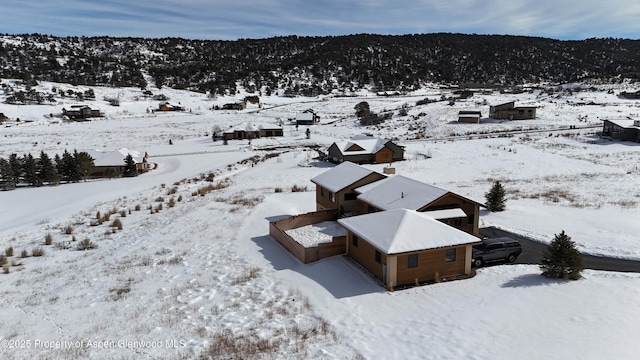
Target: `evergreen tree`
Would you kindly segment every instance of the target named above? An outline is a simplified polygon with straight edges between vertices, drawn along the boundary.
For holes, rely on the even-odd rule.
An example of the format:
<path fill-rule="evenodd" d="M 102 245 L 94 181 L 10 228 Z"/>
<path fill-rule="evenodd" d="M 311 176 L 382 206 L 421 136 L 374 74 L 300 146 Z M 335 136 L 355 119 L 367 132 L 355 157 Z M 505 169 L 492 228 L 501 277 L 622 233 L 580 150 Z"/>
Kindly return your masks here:
<path fill-rule="evenodd" d="M 94 159 L 86 152 L 80 152 L 74 151 L 74 159 L 77 165 L 79 175 L 86 181 L 87 176 L 93 171 L 94 166 Z"/>
<path fill-rule="evenodd" d="M 500 181 L 496 181 L 490 191 L 485 194 L 486 203 L 485 205 L 489 211 L 496 212 L 502 211 L 506 208 L 505 190 Z"/>
<path fill-rule="evenodd" d="M 22 163 L 22 170 L 24 174 L 25 182 L 32 186 L 42 186 L 42 180 L 39 175 L 38 172 L 36 159 L 29 153 L 29 154 L 24 155 Z"/>
<path fill-rule="evenodd" d="M 15 189 L 15 179 L 12 168 L 8 160 L 4 158 L 0 158 L 0 189 L 5 190 Z"/>
<path fill-rule="evenodd" d="M 63 170 L 62 160 L 58 153 L 54 157 L 54 163 L 58 178 L 60 178 Z"/>
<path fill-rule="evenodd" d="M 43 182 L 46 182 L 50 184 L 58 184 L 59 180 L 58 174 L 53 163 L 48 155 L 43 151 L 41 151 L 40 157 L 37 164 L 38 166 L 38 172 L 39 176 Z"/>
<path fill-rule="evenodd" d="M 124 159 L 125 165 L 123 173 L 124 178 L 125 177 L 132 177 L 137 176 L 137 172 L 136 163 L 131 154 L 128 154 Z"/>
<path fill-rule="evenodd" d="M 79 171 L 77 162 L 72 154 L 65 150 L 62 157 L 61 164 L 61 172 L 60 174 L 61 178 L 67 182 L 77 182 L 82 178 Z"/>
<path fill-rule="evenodd" d="M 22 164 L 20 159 L 15 153 L 10 155 L 8 160 L 12 170 L 14 178 L 14 182 L 16 186 L 18 185 L 22 176 Z"/>
<path fill-rule="evenodd" d="M 576 280 L 580 278 L 580 274 L 583 269 L 582 258 L 571 238 L 562 231 L 560 234 L 556 234 L 554 239 L 547 247 L 540 262 L 540 267 L 544 276 L 555 278 L 566 278 Z"/>

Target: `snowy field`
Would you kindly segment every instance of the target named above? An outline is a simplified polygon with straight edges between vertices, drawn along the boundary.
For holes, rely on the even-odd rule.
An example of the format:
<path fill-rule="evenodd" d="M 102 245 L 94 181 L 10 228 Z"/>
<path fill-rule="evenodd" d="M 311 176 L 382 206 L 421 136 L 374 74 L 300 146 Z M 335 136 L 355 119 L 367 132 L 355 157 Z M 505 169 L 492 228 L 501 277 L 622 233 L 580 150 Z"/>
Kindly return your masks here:
<path fill-rule="evenodd" d="M 0 105 L 0 111 L 11 119 L 0 130 L 0 156 L 47 153 L 88 149 L 114 150 L 121 147 L 147 152 L 158 169 L 131 179 L 95 180 L 82 183 L 0 192 L 0 250 L 13 247 L 8 274 L 0 274 L 0 357 L 9 359 L 204 358 L 234 354 L 241 358 L 356 358 L 509 359 L 632 358 L 640 351 L 637 341 L 640 312 L 634 310 L 640 291 L 640 274 L 585 271 L 583 280 L 569 283 L 543 279 L 535 266 L 497 266 L 480 269 L 474 278 L 389 293 L 359 267 L 341 255 L 304 266 L 268 236 L 268 221 L 315 210 L 313 178 L 331 165 L 313 160 L 317 153 L 306 146 L 324 146 L 363 133 L 392 138 L 406 148 L 407 161 L 395 163 L 396 172 L 456 192 L 480 202 L 495 180 L 501 180 L 509 194 L 505 213 L 481 213 L 481 226 L 497 226 L 547 242 L 563 229 L 584 252 L 640 260 L 639 144 L 602 141 L 595 134 L 602 119 L 638 116 L 638 102 L 620 99 L 603 86 L 593 91 L 569 92 L 478 95 L 449 107 L 446 101 L 417 106 L 415 101 L 449 94 L 435 87 L 407 97 L 311 98 L 260 97 L 263 105 L 242 111 L 210 111 L 211 106 L 231 102 L 232 98 L 209 99 L 205 95 L 162 89 L 172 103 L 180 103 L 188 111 L 168 114 L 149 113 L 158 103 L 140 99 L 138 89 L 95 88 L 96 98 L 119 95 L 120 107 L 111 107 L 102 101 L 84 102 L 105 112 L 106 117 L 83 123 L 66 123 L 58 116 L 65 103 L 37 106 Z M 458 110 L 481 110 L 486 117 L 489 105 L 513 100 L 519 105 L 539 105 L 537 120 L 459 124 L 455 121 Z M 284 119 L 285 137 L 246 141 L 211 142 L 211 128 L 277 122 Z M 378 126 L 363 128 L 354 117 L 354 105 L 367 100 L 374 112 L 395 111 L 394 118 Z M 311 138 L 285 120 L 310 107 L 322 117 L 320 125 L 311 127 Z M 268 158 L 265 147 L 279 146 L 279 156 Z M 77 245 L 85 240 L 98 247 L 78 252 Z M 96 225 L 97 213 L 111 215 L 108 221 Z M 489 137 L 495 133 L 516 130 L 523 133 Z M 306 192 L 291 192 L 292 186 L 309 188 Z M 34 249 L 44 250 L 44 257 L 31 256 Z M 44 245 L 48 233 L 54 244 Z M 407 116 L 396 114 L 405 106 Z M 384 165 L 369 166 L 381 172 Z"/>

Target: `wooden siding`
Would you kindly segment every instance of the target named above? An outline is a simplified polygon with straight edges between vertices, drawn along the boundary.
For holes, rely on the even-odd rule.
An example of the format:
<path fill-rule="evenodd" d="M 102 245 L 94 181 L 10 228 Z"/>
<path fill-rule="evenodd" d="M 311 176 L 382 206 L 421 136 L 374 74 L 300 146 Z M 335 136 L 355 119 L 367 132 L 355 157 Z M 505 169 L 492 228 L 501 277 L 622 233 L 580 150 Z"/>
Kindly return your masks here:
<path fill-rule="evenodd" d="M 456 247 L 427 250 L 419 252 L 405 253 L 397 255 L 397 285 L 404 285 L 415 284 L 416 278 L 418 282 L 428 282 L 455 276 L 464 275 L 467 267 L 467 261 L 470 265 L 471 259 L 467 257 L 466 245 Z M 407 263 L 408 255 L 418 254 L 418 266 L 413 268 L 408 268 Z M 445 255 L 447 249 L 456 249 L 456 260 L 451 262 L 446 262 Z"/>
<path fill-rule="evenodd" d="M 358 236 L 358 247 L 354 246 L 352 242 L 353 234 L 351 231 L 347 231 L 347 252 L 353 259 L 364 267 L 381 280 L 383 279 L 382 270 L 382 264 L 387 264 L 387 255 L 381 252 L 381 261 L 379 264 L 375 259 L 375 253 L 377 249 L 364 239 Z"/>
<path fill-rule="evenodd" d="M 374 162 L 378 164 L 381 163 L 391 163 L 393 160 L 393 154 L 392 150 L 386 147 L 385 147 L 381 149 L 376 153 L 375 152 Z"/>
<path fill-rule="evenodd" d="M 422 208 L 417 210 L 421 212 L 442 208 L 454 208 L 458 207 L 464 211 L 467 216 L 467 218 L 461 220 L 461 224 L 458 226 L 452 226 L 475 236 L 479 235 L 478 227 L 479 219 L 479 204 L 471 201 L 453 193 L 449 193 Z M 468 216 L 472 214 L 473 221 L 469 223 Z"/>
<path fill-rule="evenodd" d="M 346 250 L 346 236 L 333 237 L 331 243 L 322 243 L 312 247 L 304 247 L 284 231 L 300 227 L 325 221 L 336 220 L 337 217 L 335 211 L 329 210 L 309 213 L 293 216 L 278 221 L 270 222 L 269 227 L 269 235 L 288 251 L 302 262 L 306 264 L 312 262 L 328 257 L 340 254 L 344 254 Z"/>
<path fill-rule="evenodd" d="M 376 172 L 374 172 L 359 180 L 353 183 L 347 187 L 334 194 L 334 201 L 330 201 L 330 190 L 323 188 L 319 185 L 316 185 L 316 210 L 334 209 L 339 210 L 342 205 L 344 211 L 350 211 L 352 212 L 362 208 L 362 206 L 358 200 L 345 200 L 345 195 L 354 192 L 354 189 L 385 178 L 385 176 Z"/>

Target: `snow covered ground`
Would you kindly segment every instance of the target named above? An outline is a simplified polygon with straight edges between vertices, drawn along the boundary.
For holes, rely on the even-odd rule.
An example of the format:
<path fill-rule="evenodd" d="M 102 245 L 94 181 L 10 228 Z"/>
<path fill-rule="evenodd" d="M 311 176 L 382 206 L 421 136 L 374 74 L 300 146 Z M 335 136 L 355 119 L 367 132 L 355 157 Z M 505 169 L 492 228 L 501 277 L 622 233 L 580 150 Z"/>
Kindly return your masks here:
<path fill-rule="evenodd" d="M 474 278 L 389 293 L 347 258 L 337 256 L 304 266 L 268 236 L 268 221 L 315 210 L 313 185 L 308 181 L 331 166 L 312 159 L 318 154 L 306 145 L 326 145 L 364 132 L 393 138 L 406 147 L 407 161 L 392 164 L 398 173 L 460 193 L 480 202 L 495 180 L 502 181 L 509 195 L 505 213 L 481 213 L 482 225 L 496 225 L 547 242 L 563 229 L 586 252 L 640 260 L 638 162 L 640 147 L 633 143 L 599 141 L 592 129 L 567 130 L 568 126 L 600 125 L 600 118 L 637 116 L 638 105 L 607 93 L 608 88 L 550 95 L 537 93 L 479 95 L 450 107 L 445 101 L 415 107 L 416 100 L 441 97 L 443 90 L 431 89 L 408 97 L 321 98 L 317 99 L 262 97 L 263 107 L 237 112 L 211 111 L 212 104 L 230 102 L 232 98 L 208 99 L 203 95 L 164 89 L 171 101 L 188 109 L 185 113 L 151 114 L 145 110 L 158 104 L 137 97 L 138 89 L 96 89 L 96 98 L 119 93 L 122 105 L 116 108 L 97 101 L 88 104 L 102 109 L 107 117 L 84 123 L 64 123 L 55 116 L 62 106 L 0 106 L 0 111 L 13 120 L 0 130 L 0 155 L 95 149 L 112 150 L 123 147 L 147 152 L 158 169 L 133 179 L 96 180 L 83 183 L 0 192 L 0 246 L 14 248 L 7 274 L 0 274 L 0 357 L 9 359 L 194 358 L 234 353 L 249 359 L 255 352 L 271 358 L 431 358 L 438 359 L 553 358 L 632 358 L 640 349 L 636 341 L 640 312 L 633 310 L 640 291 L 640 275 L 586 271 L 582 280 L 569 283 L 544 279 L 534 266 L 498 266 L 480 269 Z M 307 140 L 304 131 L 285 121 L 285 137 L 248 141 L 211 142 L 212 126 L 226 127 L 258 122 L 276 123 L 310 107 L 323 118 Z M 511 100 L 540 106 L 536 121 L 456 124 L 458 110 L 488 110 L 489 105 Z M 375 127 L 361 128 L 352 114 L 358 101 L 369 101 L 372 111 L 397 110 L 406 105 L 407 113 Z M 534 131 L 511 136 L 468 140 L 468 135 L 484 135 L 507 130 Z M 266 160 L 264 147 L 281 146 L 280 155 Z M 79 252 L 76 245 L 86 239 L 98 248 Z M 97 213 L 112 215 L 103 224 L 95 225 Z M 45 251 L 42 257 L 30 256 L 37 247 Z M 293 186 L 309 188 L 306 192 L 291 192 Z M 47 233 L 53 238 L 53 245 L 44 245 Z M 574 105 L 589 100 L 601 105 Z M 123 227 L 111 226 L 116 218 Z M 381 172 L 383 165 L 369 166 Z"/>
<path fill-rule="evenodd" d="M 334 237 L 346 235 L 346 230 L 335 221 L 324 221 L 319 223 L 304 226 L 285 231 L 290 236 L 304 247 L 314 247 L 321 243 L 331 243 L 333 238 Z"/>

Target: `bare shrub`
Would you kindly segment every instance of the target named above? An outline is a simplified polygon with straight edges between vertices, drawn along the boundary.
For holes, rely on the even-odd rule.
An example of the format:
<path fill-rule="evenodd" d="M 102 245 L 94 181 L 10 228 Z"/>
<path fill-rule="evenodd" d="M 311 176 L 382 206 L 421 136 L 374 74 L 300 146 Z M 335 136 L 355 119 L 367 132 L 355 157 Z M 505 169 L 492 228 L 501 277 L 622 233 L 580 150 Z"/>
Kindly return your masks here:
<path fill-rule="evenodd" d="M 155 212 L 158 212 L 162 210 L 163 208 L 163 204 L 161 203 L 159 204 L 154 208 Z"/>
<path fill-rule="evenodd" d="M 71 225 L 67 225 L 64 230 L 64 233 L 68 235 L 72 234 L 74 229 Z"/>
<path fill-rule="evenodd" d="M 81 251 L 93 249 L 97 248 L 97 244 L 93 243 L 90 239 L 86 238 L 85 239 L 79 242 L 76 248 Z"/>
<path fill-rule="evenodd" d="M 121 210 L 119 213 L 121 217 L 126 217 L 127 215 L 127 211 L 125 210 Z"/>
<path fill-rule="evenodd" d="M 177 199 L 178 202 L 182 201 L 183 198 L 182 195 L 179 195 Z"/>
<path fill-rule="evenodd" d="M 153 201 L 158 202 L 164 202 L 164 197 L 158 197 Z"/>
<path fill-rule="evenodd" d="M 49 233 L 48 232 L 45 236 L 45 245 L 51 245 L 53 242 L 53 236 Z"/>
<path fill-rule="evenodd" d="M 8 264 L 4 264 L 6 265 L 3 265 L 3 273 L 5 274 L 9 274 L 10 272 L 10 268 Z"/>
<path fill-rule="evenodd" d="M 0 255 L 0 266 L 2 266 L 8 263 L 7 257 L 3 255 Z"/>
<path fill-rule="evenodd" d="M 110 220 L 110 216 L 113 214 L 110 213 L 106 213 L 101 219 L 101 223 L 106 222 L 108 222 Z"/>
<path fill-rule="evenodd" d="M 175 201 L 173 197 L 171 197 L 168 203 L 168 206 L 171 208 L 175 206 Z"/>
<path fill-rule="evenodd" d="M 44 256 L 45 252 L 43 251 L 45 250 L 40 247 L 37 247 L 32 249 L 32 256 L 35 257 L 39 257 Z"/>
<path fill-rule="evenodd" d="M 292 192 L 303 192 L 307 191 L 307 186 L 303 186 L 293 185 L 291 189 Z"/>
<path fill-rule="evenodd" d="M 246 283 L 253 279 L 258 278 L 259 268 L 255 267 L 250 267 L 252 268 L 247 269 L 243 274 L 233 279 L 231 282 L 232 285 L 237 285 Z"/>
<path fill-rule="evenodd" d="M 117 301 L 123 299 L 125 295 L 131 292 L 131 285 L 133 281 L 130 277 L 124 284 L 123 284 L 115 288 L 109 290 L 111 293 L 111 300 L 113 301 Z"/>
<path fill-rule="evenodd" d="M 69 249 L 70 247 L 70 243 L 67 241 L 63 241 L 61 242 L 56 242 L 54 246 L 59 249 L 64 250 Z"/>
<path fill-rule="evenodd" d="M 102 218 L 100 211 L 97 211 L 96 215 L 96 219 L 98 219 L 98 220 Z"/>
<path fill-rule="evenodd" d="M 12 257 L 14 254 L 14 249 L 12 246 L 5 249 L 5 255 L 8 257 Z"/>
<path fill-rule="evenodd" d="M 176 193 L 178 189 L 176 186 L 174 186 L 168 190 L 167 195 L 172 195 Z"/>
<path fill-rule="evenodd" d="M 205 181 L 209 182 L 213 182 L 215 175 L 213 172 L 209 172 L 211 173 L 208 173 L 205 179 Z"/>
<path fill-rule="evenodd" d="M 283 190 L 281 189 L 283 188 L 277 187 L 274 189 L 275 193 L 282 193 Z"/>
<path fill-rule="evenodd" d="M 21 256 L 22 258 L 26 258 L 30 255 L 28 255 L 28 251 L 25 249 L 24 248 L 21 252 Z"/>
<path fill-rule="evenodd" d="M 134 208 L 135 211 L 139 211 L 141 210 L 141 206 L 140 204 L 136 204 Z"/>
<path fill-rule="evenodd" d="M 209 347 L 201 354 L 200 359 L 206 359 L 210 358 L 217 359 L 239 359 L 262 358 L 271 358 L 281 345 L 284 340 L 277 338 L 269 340 L 258 338 L 249 334 L 240 333 L 235 335 L 229 328 L 215 333 L 212 338 Z"/>
<path fill-rule="evenodd" d="M 110 227 L 115 228 L 119 229 L 117 230 L 121 230 L 123 229 L 123 225 L 120 219 L 114 219 L 110 226 Z"/>

